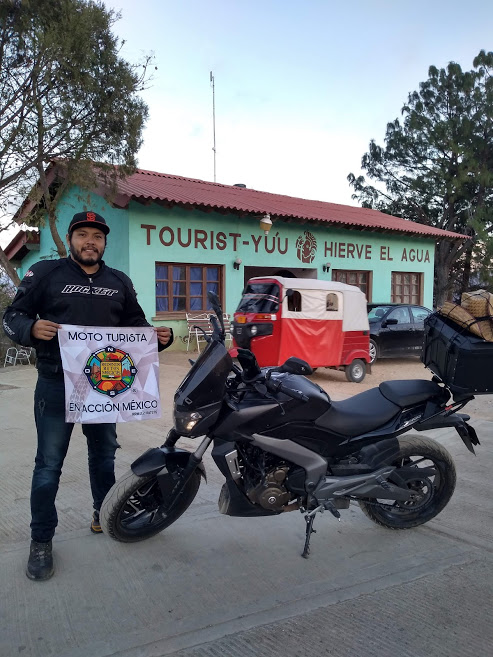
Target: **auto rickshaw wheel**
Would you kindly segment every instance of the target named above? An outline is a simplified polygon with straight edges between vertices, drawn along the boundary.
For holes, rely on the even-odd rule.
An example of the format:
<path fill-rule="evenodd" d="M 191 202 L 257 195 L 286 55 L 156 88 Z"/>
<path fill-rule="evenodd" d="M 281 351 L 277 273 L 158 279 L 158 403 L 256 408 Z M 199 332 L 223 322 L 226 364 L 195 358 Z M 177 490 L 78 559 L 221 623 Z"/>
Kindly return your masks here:
<path fill-rule="evenodd" d="M 350 364 L 345 367 L 345 371 L 346 377 L 348 381 L 358 383 L 362 382 L 365 377 L 366 373 L 366 366 L 364 361 L 360 359 L 355 359 Z"/>

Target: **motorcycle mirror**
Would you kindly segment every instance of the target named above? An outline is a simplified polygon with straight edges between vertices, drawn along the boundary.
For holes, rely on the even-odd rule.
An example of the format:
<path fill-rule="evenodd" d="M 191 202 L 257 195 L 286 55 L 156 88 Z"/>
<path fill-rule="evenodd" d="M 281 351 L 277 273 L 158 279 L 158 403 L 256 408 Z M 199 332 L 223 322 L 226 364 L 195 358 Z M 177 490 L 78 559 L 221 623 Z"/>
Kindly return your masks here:
<path fill-rule="evenodd" d="M 291 357 L 281 366 L 280 371 L 285 373 L 305 375 L 314 373 L 311 366 L 305 361 L 296 357 Z"/>
<path fill-rule="evenodd" d="M 214 292 L 210 291 L 207 292 L 207 297 L 210 304 L 212 308 L 218 315 L 222 315 L 222 310 L 219 298 Z"/>
<path fill-rule="evenodd" d="M 222 309 L 221 304 L 219 298 L 215 293 L 211 291 L 207 291 L 207 296 L 208 300 L 218 319 L 221 331 L 224 335 L 224 322 Z"/>
<path fill-rule="evenodd" d="M 237 358 L 243 371 L 243 381 L 252 381 L 258 378 L 261 372 L 254 354 L 250 350 L 238 348 Z"/>

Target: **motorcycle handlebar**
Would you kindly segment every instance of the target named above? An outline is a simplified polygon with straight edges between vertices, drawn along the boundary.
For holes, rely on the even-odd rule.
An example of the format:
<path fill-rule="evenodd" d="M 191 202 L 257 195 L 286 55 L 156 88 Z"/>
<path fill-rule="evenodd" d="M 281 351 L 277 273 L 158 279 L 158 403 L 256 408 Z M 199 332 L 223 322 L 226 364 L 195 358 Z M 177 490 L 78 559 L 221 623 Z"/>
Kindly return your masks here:
<path fill-rule="evenodd" d="M 308 397 L 300 391 L 285 387 L 281 382 L 272 379 L 268 379 L 265 383 L 266 387 L 272 392 L 281 392 L 295 399 L 298 399 L 305 402 L 309 401 Z"/>

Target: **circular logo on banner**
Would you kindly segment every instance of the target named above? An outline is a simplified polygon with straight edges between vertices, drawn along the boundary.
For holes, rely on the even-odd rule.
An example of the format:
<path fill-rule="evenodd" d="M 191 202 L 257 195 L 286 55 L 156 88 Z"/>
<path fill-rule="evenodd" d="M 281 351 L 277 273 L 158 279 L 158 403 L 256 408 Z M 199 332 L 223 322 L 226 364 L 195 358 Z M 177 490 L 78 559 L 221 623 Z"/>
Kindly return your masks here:
<path fill-rule="evenodd" d="M 130 388 L 134 381 L 137 370 L 130 355 L 122 350 L 112 346 L 108 346 L 91 354 L 87 361 L 84 371 L 92 388 L 102 394 L 113 397 L 124 392 Z"/>

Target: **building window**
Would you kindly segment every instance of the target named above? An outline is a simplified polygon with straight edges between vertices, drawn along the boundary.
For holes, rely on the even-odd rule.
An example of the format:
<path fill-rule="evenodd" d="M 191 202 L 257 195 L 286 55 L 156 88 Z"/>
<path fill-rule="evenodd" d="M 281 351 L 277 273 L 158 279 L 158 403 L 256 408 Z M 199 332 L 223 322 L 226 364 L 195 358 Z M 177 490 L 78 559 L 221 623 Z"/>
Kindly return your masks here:
<path fill-rule="evenodd" d="M 400 272 L 392 272 L 391 285 L 391 301 L 398 303 L 415 304 L 420 305 L 422 302 L 422 273 Z"/>
<path fill-rule="evenodd" d="M 336 270 L 335 270 L 332 270 L 332 280 L 359 287 L 366 296 L 367 301 L 371 301 L 370 292 L 370 278 L 371 272 L 367 271 Z"/>
<path fill-rule="evenodd" d="M 179 312 L 202 312 L 212 309 L 207 299 L 207 292 L 211 291 L 217 294 L 222 304 L 222 266 L 216 265 L 211 265 L 156 263 L 156 313 Z"/>

